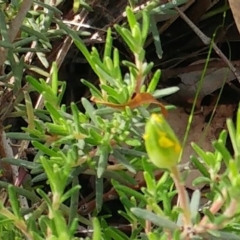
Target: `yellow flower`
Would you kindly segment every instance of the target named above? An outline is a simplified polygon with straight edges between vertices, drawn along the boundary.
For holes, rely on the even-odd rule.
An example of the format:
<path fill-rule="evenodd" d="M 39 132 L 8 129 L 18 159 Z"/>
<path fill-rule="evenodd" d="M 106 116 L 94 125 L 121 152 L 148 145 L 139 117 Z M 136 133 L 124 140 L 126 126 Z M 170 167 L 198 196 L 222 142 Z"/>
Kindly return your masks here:
<path fill-rule="evenodd" d="M 145 127 L 145 132 L 144 137 L 146 149 L 149 157 L 153 164 L 160 168 L 165 168 L 169 169 L 177 164 L 182 149 L 178 139 L 170 126 L 167 122 L 162 115 L 152 114 Z"/>

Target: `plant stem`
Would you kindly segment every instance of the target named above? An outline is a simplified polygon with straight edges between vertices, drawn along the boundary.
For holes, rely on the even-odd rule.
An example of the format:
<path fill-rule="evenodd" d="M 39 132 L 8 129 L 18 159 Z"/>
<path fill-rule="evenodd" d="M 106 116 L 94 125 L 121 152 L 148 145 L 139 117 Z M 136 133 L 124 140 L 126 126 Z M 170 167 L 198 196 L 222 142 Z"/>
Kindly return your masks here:
<path fill-rule="evenodd" d="M 175 184 L 177 192 L 178 192 L 178 196 L 180 204 L 180 207 L 182 208 L 183 214 L 182 212 L 183 216 L 184 225 L 186 228 L 191 227 L 192 227 L 190 210 L 189 205 L 189 203 L 186 190 L 181 178 L 180 172 L 177 166 L 175 166 L 170 169 L 171 173 L 171 175 Z"/>
<path fill-rule="evenodd" d="M 224 203 L 226 199 L 227 193 L 226 189 L 224 189 L 223 188 L 222 193 L 219 197 L 219 198 L 214 201 L 211 206 L 209 210 L 211 213 L 212 214 L 214 215 L 220 210 Z M 199 226 L 205 226 L 209 220 L 208 216 L 204 216 L 199 224 Z"/>

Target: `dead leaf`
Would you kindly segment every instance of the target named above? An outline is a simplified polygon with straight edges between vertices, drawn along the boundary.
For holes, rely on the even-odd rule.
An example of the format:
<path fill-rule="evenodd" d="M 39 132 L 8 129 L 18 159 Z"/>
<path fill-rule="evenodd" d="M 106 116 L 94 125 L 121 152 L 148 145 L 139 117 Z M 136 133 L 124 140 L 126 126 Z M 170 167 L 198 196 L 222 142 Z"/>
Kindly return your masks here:
<path fill-rule="evenodd" d="M 240 1 L 236 0 L 229 0 L 229 3 L 234 19 L 239 32 L 240 34 Z"/>
<path fill-rule="evenodd" d="M 198 87 L 200 83 L 200 80 L 202 75 L 202 71 L 194 71 L 192 72 L 184 73 L 177 76 L 181 78 L 181 83 L 177 85 L 179 87 L 179 91 L 165 98 L 166 101 L 173 104 L 180 106 L 184 106 L 184 104 L 190 101 L 195 98 Z M 235 79 L 237 78 L 235 76 L 228 68 L 224 67 L 223 68 L 213 69 L 215 68 L 209 69 L 207 70 L 206 75 L 205 75 L 201 84 L 201 88 L 199 94 L 199 102 L 206 96 L 221 88 L 223 84 L 230 82 Z"/>
<path fill-rule="evenodd" d="M 130 101 L 124 104 L 116 104 L 99 100 L 95 98 L 92 98 L 91 100 L 97 103 L 98 103 L 117 109 L 123 109 L 127 106 L 133 109 L 140 106 L 144 104 L 154 104 L 158 105 L 161 109 L 161 113 L 165 116 L 167 115 L 167 111 L 163 104 L 160 102 L 150 94 L 148 93 L 137 93 Z"/>

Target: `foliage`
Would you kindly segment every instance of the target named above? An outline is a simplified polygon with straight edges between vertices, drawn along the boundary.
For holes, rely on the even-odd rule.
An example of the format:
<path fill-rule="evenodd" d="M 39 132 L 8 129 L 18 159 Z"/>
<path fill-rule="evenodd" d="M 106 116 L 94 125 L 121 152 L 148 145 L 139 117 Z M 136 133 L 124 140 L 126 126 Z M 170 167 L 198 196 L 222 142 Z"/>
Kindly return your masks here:
<path fill-rule="evenodd" d="M 200 212 L 201 192 L 195 191 L 189 200 L 182 179 L 181 166 L 178 162 L 180 143 L 164 117 L 167 113 L 166 108 L 156 99 L 175 92 L 177 88 L 156 90 L 161 73 L 158 69 L 151 78 L 148 85 L 146 81 L 153 67 L 153 63 L 146 63 L 144 45 L 149 32 L 150 20 L 147 9 L 140 12 L 140 17 L 128 6 L 126 10 L 128 26 L 115 25 L 114 27 L 134 56 L 134 61 L 121 61 L 118 49 L 113 48 L 112 29 L 108 29 L 103 57 L 94 47 L 89 51 L 77 33 L 58 19 L 54 19 L 60 29 L 53 33 L 49 33 L 50 22 L 36 11 L 37 18 L 43 25 L 42 29 L 29 18 L 27 23 L 37 28 L 34 30 L 23 27 L 25 41 L 35 38 L 39 48 L 48 49 L 50 35 L 64 32 L 69 35 L 87 60 L 99 79 L 99 89 L 86 79 L 81 80 L 91 91 L 92 99 L 81 98 L 85 112 L 80 112 L 75 103 L 71 103 L 70 114 L 65 105 L 60 104 L 67 84 L 58 80 L 57 65 L 53 63 L 50 83 L 46 83 L 44 79 L 37 79 L 31 75 L 25 76 L 29 86 L 15 104 L 25 113 L 24 117 L 28 124 L 23 133 L 7 133 L 10 138 L 30 140 L 32 144 L 38 151 L 32 163 L 22 159 L 2 159 L 2 161 L 28 168 L 31 173 L 36 175 L 31 182 L 47 181 L 51 193 L 46 193 L 42 188 L 35 189 L 30 186 L 26 189 L 0 182 L 1 186 L 8 189 L 9 207 L 0 204 L 1 239 L 80 239 L 77 232 L 83 225 L 94 232 L 89 239 L 228 239 L 239 239 L 239 198 L 239 164 L 240 108 L 238 114 L 238 123 L 235 129 L 231 120 L 227 121 L 229 131 L 235 154 L 233 158 L 225 146 L 227 134 L 224 130 L 217 141 L 212 143 L 216 152 L 205 152 L 193 143 L 193 147 L 200 158 L 192 158 L 192 164 L 204 175 L 195 180 L 196 184 L 203 183 L 209 185 L 210 191 L 206 196 L 211 203 Z M 105 180 L 109 180 L 117 192 L 125 210 L 118 213 L 130 223 L 130 235 L 108 224 L 106 217 L 99 214 L 103 206 L 104 186 Z M 80 184 L 79 179 L 81 175 L 95 175 L 96 195 L 95 208 L 91 209 L 84 205 L 78 208 Z M 17 79 L 15 93 L 21 89 L 19 72 L 23 73 L 23 63 L 14 52 L 21 42 L 11 43 L 7 46 L 6 41 L 2 41 L 0 46 L 7 47 L 13 76 Z M 44 110 L 36 110 L 29 95 L 29 91 L 36 91 L 44 98 Z M 132 175 L 142 170 L 146 185 L 138 191 L 132 187 L 138 185 Z M 31 203 L 31 209 L 22 209 L 19 205 L 18 194 L 26 197 Z M 43 5 L 51 18 L 58 13 L 57 8 Z M 38 57 L 43 64 L 48 64 L 40 53 L 38 48 Z M 156 179 L 155 172 L 158 168 L 162 168 L 160 178 Z M 169 148 L 177 146 L 177 154 L 172 154 Z M 123 76 L 121 64 L 129 70 Z M 25 98 L 25 106 L 17 105 Z M 109 157 L 113 158 L 114 166 L 109 163 Z M 74 7 L 78 9 L 78 1 L 74 1 Z M 158 108 L 151 108 L 149 104 L 155 104 Z M 176 197 L 179 197 L 180 207 L 176 202 Z M 224 171 L 219 170 L 224 166 Z"/>

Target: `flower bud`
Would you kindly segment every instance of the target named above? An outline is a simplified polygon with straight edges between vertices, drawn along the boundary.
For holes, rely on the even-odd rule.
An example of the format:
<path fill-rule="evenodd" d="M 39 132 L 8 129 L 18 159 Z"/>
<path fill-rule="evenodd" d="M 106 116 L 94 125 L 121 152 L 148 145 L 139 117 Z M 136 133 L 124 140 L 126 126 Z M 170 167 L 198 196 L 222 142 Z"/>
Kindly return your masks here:
<path fill-rule="evenodd" d="M 171 168 L 177 164 L 182 150 L 180 143 L 174 132 L 162 115 L 152 114 L 145 127 L 145 132 L 144 137 L 146 150 L 148 154 L 149 158 L 153 164 L 160 168 L 167 168 L 167 169 Z"/>

